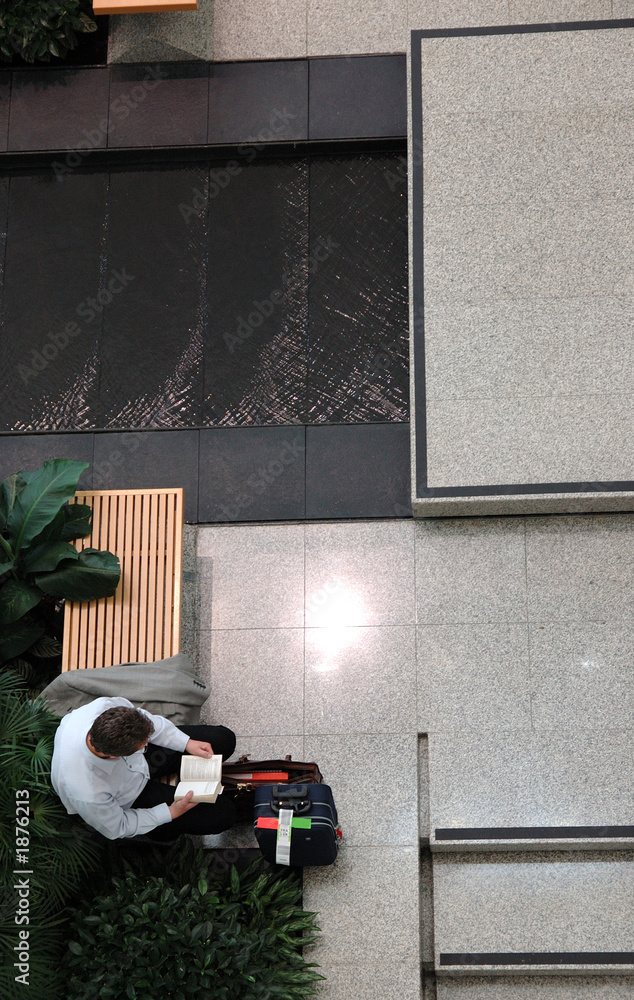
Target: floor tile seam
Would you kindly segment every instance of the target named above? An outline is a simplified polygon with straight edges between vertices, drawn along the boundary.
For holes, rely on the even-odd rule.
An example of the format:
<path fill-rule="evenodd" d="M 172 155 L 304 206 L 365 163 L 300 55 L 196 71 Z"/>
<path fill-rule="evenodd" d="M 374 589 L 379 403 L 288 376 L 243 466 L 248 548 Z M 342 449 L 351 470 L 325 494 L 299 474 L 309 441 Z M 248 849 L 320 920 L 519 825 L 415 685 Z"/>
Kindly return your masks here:
<path fill-rule="evenodd" d="M 487 737 L 503 732 L 508 736 L 551 736 L 555 734 L 564 739 L 581 734 L 616 738 L 625 736 L 632 737 L 632 730 L 625 728 L 605 728 L 595 725 L 582 726 L 574 722 L 563 724 L 554 730 L 551 723 L 543 727 L 539 725 L 538 718 L 533 728 L 527 726 L 511 729 L 505 726 L 501 731 L 497 725 L 490 728 L 431 729 L 425 730 L 428 736 L 437 738 L 442 737 L 453 738 L 462 737 L 472 739 L 478 736 Z"/>
<path fill-rule="evenodd" d="M 236 631 L 297 631 L 312 632 L 325 631 L 332 626 L 279 625 L 245 626 L 241 625 L 231 626 L 213 625 L 208 628 L 197 628 L 196 631 L 200 633 L 204 633 Z M 373 625 L 357 624 L 346 625 L 345 628 L 356 629 L 373 629 L 408 628 L 412 629 L 416 627 L 414 622 L 401 623 L 377 624 Z"/>
<path fill-rule="evenodd" d="M 470 626 L 488 626 L 507 625 L 550 626 L 562 625 L 577 626 L 583 623 L 599 625 L 631 625 L 634 621 L 634 613 L 625 616 L 621 613 L 618 618 L 604 617 L 592 617 L 586 616 L 575 618 L 538 618 L 488 621 L 422 621 L 417 623 L 417 627 L 447 627 Z M 373 626 L 377 627 L 391 627 L 389 626 Z"/>
<path fill-rule="evenodd" d="M 377 737 L 400 736 L 412 736 L 416 737 L 420 734 L 415 730 L 409 730 L 405 731 L 401 730 L 368 730 L 351 732 L 348 730 L 344 732 L 330 732 L 326 733 L 315 731 L 313 732 L 309 731 L 304 733 L 306 742 L 312 738 L 326 738 L 341 737 L 372 736 Z"/>

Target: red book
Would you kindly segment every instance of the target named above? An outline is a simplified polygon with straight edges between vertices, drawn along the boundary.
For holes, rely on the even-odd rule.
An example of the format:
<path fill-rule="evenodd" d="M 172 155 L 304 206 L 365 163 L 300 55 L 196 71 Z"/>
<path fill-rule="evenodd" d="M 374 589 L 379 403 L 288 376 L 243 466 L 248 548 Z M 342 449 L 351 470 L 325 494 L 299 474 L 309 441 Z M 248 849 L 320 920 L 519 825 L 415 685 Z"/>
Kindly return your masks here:
<path fill-rule="evenodd" d="M 288 781 L 289 773 L 281 772 L 252 772 L 254 773 L 232 774 L 231 777 L 235 779 L 250 781 L 258 781 L 266 783 L 272 783 Z"/>

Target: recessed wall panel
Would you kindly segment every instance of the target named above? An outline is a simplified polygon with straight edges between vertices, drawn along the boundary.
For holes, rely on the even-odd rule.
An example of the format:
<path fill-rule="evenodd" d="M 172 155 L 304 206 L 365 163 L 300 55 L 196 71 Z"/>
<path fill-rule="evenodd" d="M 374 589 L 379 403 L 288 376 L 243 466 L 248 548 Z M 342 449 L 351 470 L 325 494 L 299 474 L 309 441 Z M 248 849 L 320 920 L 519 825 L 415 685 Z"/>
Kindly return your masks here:
<path fill-rule="evenodd" d="M 202 358 L 206 303 L 206 265 L 205 242 L 206 208 L 206 168 L 189 167 L 111 171 L 108 200 L 107 253 L 104 268 L 105 295 L 99 403 L 100 426 L 116 428 L 193 426 L 200 423 L 202 391 Z"/>
<path fill-rule="evenodd" d="M 406 187 L 405 157 L 377 154 L 345 158 L 314 158 L 311 167 L 309 289 L 308 420 L 312 423 L 340 421 L 353 422 L 408 420 L 408 377 Z"/>
<path fill-rule="evenodd" d="M 483 513 L 559 509 L 566 495 L 583 494 L 587 509 L 602 509 L 604 503 L 632 506 L 634 493 L 634 412 L 630 403 L 634 368 L 634 145 L 633 25 L 615 22 L 601 27 L 569 24 L 412 33 L 412 323 L 415 340 L 416 451 L 418 512 Z"/>
<path fill-rule="evenodd" d="M 94 426 L 94 409 L 98 380 L 102 311 L 95 303 L 102 286 L 101 268 L 105 239 L 105 216 L 107 176 L 100 173 L 71 173 L 60 183 L 51 169 L 37 173 L 12 176 L 9 183 L 6 248 L 2 287 L 0 350 L 2 389 L 0 396 L 0 429 L 5 430 L 58 430 L 87 429 Z"/>
<path fill-rule="evenodd" d="M 208 251 L 208 331 L 205 346 L 205 358 L 203 423 L 207 425 L 231 425 L 300 423 L 306 399 L 306 348 L 308 257 L 308 159 L 257 159 L 253 146 L 250 155 L 210 171 Z"/>

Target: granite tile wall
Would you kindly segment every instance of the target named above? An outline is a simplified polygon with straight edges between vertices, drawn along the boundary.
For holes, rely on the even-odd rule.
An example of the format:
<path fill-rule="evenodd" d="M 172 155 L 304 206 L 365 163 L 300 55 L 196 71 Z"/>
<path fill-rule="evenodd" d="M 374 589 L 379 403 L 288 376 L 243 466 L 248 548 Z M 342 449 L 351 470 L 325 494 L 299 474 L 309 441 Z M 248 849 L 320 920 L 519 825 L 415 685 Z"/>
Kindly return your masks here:
<path fill-rule="evenodd" d="M 618 175 L 629 176 L 633 96 L 625 67 L 632 60 L 633 28 L 610 27 L 604 30 L 543 31 L 422 38 L 422 110 L 423 128 L 422 187 L 423 231 L 417 214 L 412 220 L 424 242 L 424 290 L 425 385 L 420 380 L 418 405 L 426 409 L 426 423 L 419 426 L 419 489 L 453 493 L 456 513 L 467 513 L 461 497 L 495 491 L 518 494 L 517 505 L 489 506 L 483 499 L 476 512 L 521 511 L 532 485 L 541 496 L 532 509 L 547 510 L 569 483 L 578 492 L 596 493 L 593 509 L 601 509 L 602 483 L 626 492 L 633 476 L 634 454 L 627 429 L 631 423 L 628 379 L 633 282 L 628 180 L 622 187 Z M 572 17 L 610 17 L 611 4 L 510 4 L 510 14 L 521 23 Z M 433 512 L 435 501 L 417 506 L 417 513 Z M 414 290 L 422 276 L 413 274 Z"/>
<path fill-rule="evenodd" d="M 379 53 L 401 53 L 406 51 L 409 30 L 504 24 L 590 20 L 633 16 L 631 0 L 461 0 L 370 0 L 352 3 L 345 0 L 199 0 L 198 12 L 110 17 L 109 62 L 132 62 L 150 59 L 177 61 L 193 56 L 218 62 Z"/>

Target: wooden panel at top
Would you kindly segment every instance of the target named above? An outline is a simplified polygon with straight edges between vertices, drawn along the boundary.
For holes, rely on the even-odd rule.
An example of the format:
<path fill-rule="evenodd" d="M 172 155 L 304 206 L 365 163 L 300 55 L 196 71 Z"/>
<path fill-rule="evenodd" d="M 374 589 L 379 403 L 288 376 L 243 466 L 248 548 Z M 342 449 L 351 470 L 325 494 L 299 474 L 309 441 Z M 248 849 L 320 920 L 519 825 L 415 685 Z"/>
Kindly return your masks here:
<path fill-rule="evenodd" d="M 163 12 L 178 11 L 193 11 L 198 10 L 197 0 L 93 0 L 93 13 L 96 15 Z"/>

